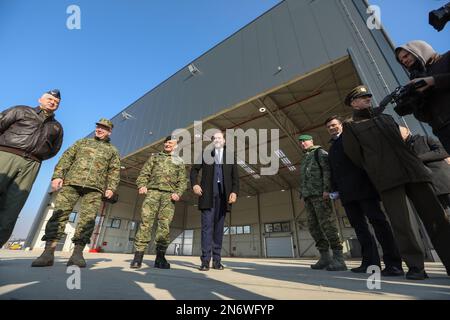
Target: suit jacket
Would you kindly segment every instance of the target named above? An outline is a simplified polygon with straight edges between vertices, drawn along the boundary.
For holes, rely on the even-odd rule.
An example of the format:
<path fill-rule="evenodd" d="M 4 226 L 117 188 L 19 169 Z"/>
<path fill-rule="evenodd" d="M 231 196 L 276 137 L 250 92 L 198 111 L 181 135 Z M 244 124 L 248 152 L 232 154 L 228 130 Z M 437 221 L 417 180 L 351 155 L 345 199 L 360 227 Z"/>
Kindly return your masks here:
<path fill-rule="evenodd" d="M 364 170 L 358 167 L 345 155 L 342 140 L 342 134 L 336 140 L 332 140 L 332 144 L 329 150 L 328 157 L 330 163 L 332 191 L 338 191 L 340 196 L 341 203 L 344 205 L 353 201 L 357 201 L 369 199 L 379 199 L 378 193 Z"/>
<path fill-rule="evenodd" d="M 214 172 L 214 164 L 207 164 L 202 158 L 202 164 L 194 164 L 191 169 L 190 176 L 191 188 L 195 185 L 199 184 L 203 190 L 203 194 L 199 197 L 198 206 L 200 210 L 209 209 L 213 207 L 213 194 Z M 232 205 L 228 203 L 229 194 L 234 193 L 238 194 L 239 190 L 239 178 L 237 165 L 235 160 L 233 164 L 227 164 L 226 159 L 234 155 L 227 153 L 226 148 L 224 148 L 223 157 L 223 178 L 225 199 L 227 204 L 226 210 L 231 211 Z M 200 171 L 202 171 L 202 176 L 200 184 L 198 182 L 198 176 Z M 214 157 L 215 149 L 211 152 L 211 156 Z"/>

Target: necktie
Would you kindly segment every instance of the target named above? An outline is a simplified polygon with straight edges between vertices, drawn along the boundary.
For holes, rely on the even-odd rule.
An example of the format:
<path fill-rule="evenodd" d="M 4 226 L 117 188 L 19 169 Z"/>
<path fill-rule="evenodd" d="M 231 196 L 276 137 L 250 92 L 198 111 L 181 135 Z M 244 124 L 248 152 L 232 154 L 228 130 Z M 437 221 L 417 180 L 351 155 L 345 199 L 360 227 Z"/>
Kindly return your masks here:
<path fill-rule="evenodd" d="M 221 157 L 222 159 L 221 154 L 222 150 L 220 149 L 216 149 L 215 158 L 215 163 L 217 164 L 221 164 Z"/>

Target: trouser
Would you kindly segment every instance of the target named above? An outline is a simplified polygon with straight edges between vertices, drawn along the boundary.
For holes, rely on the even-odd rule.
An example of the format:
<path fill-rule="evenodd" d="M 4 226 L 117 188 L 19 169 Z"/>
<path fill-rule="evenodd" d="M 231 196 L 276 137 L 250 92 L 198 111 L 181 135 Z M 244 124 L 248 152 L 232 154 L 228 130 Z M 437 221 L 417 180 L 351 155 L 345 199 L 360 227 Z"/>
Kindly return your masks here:
<path fill-rule="evenodd" d="M 204 264 L 209 264 L 212 256 L 214 262 L 221 262 L 221 253 L 225 218 L 226 214 L 226 201 L 225 196 L 222 192 L 217 194 L 214 194 L 213 207 L 209 209 L 202 210 L 201 219 L 201 246 L 202 250 L 201 261 Z"/>
<path fill-rule="evenodd" d="M 450 125 L 446 125 L 446 126 L 436 131 L 433 130 L 433 133 L 437 136 L 447 153 L 450 154 Z"/>
<path fill-rule="evenodd" d="M 443 195 L 438 195 L 438 198 L 443 208 L 447 215 L 447 218 L 450 218 L 450 194 L 441 194 Z"/>
<path fill-rule="evenodd" d="M 350 223 L 354 230 L 361 245 L 362 253 L 362 265 L 367 266 L 372 265 L 376 265 L 380 266 L 380 259 L 375 239 L 369 229 L 366 218 L 372 226 L 376 237 L 382 248 L 383 252 L 383 259 L 386 267 L 393 266 L 401 269 L 402 263 L 400 254 L 394 239 L 393 233 L 384 213 L 381 209 L 378 199 L 363 199 L 365 200 L 354 201 L 344 205 L 345 210 Z"/>
<path fill-rule="evenodd" d="M 171 198 L 171 192 L 155 190 L 148 190 L 148 191 L 142 206 L 141 217 L 141 222 L 135 238 L 135 251 L 144 252 L 148 246 L 152 236 L 152 229 L 156 218 L 157 220 L 157 226 L 155 238 L 156 246 L 162 250 L 166 250 L 170 243 L 170 225 L 174 215 L 175 203 Z"/>
<path fill-rule="evenodd" d="M 341 241 L 340 241 L 336 225 L 336 220 L 332 210 L 331 200 L 325 200 L 320 196 L 315 197 L 309 197 L 305 199 L 305 204 L 308 215 L 308 223 L 309 231 L 316 244 L 316 248 L 320 251 L 326 251 L 331 247 L 332 250 L 341 250 L 343 249 Z"/>
<path fill-rule="evenodd" d="M 16 155 L 8 152 L 0 151 L 0 247 L 2 247 L 9 239 L 13 231 L 19 215 L 28 197 L 41 165 L 39 162 Z"/>
<path fill-rule="evenodd" d="M 81 199 L 79 212 L 79 216 L 74 236 L 72 239 L 73 244 L 84 245 L 90 243 L 90 239 L 95 226 L 95 220 L 102 201 L 102 194 L 100 191 L 88 188 L 83 188 L 79 186 L 64 185 L 57 195 L 55 201 L 55 209 L 45 228 L 45 234 L 42 238 L 43 241 L 59 241 L 64 235 L 65 226 L 77 202 Z"/>
<path fill-rule="evenodd" d="M 449 247 L 450 239 L 450 223 L 446 218 L 442 207 L 430 183 L 410 183 L 398 187 L 381 192 L 381 196 L 384 206 L 389 217 L 401 256 L 409 268 L 416 267 L 420 269 L 424 269 L 424 254 L 417 240 L 412 228 L 409 212 L 407 205 L 406 196 L 410 199 L 423 223 L 433 245 L 442 262 L 449 273 L 450 271 L 450 251 Z"/>

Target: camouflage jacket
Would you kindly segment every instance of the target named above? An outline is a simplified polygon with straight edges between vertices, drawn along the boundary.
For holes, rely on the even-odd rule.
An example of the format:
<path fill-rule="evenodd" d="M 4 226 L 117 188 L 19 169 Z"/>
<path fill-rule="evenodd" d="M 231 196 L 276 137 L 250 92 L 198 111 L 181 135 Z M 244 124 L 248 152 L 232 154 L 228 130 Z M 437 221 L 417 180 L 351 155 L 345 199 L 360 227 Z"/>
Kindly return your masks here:
<path fill-rule="evenodd" d="M 300 168 L 300 176 L 301 180 L 300 185 L 300 197 L 307 198 L 311 196 L 322 196 L 323 192 L 330 192 L 331 188 L 330 169 L 328 158 L 328 153 L 319 147 L 321 146 L 313 146 L 307 150 L 303 159 L 302 160 Z M 318 152 L 318 163 L 316 160 L 315 152 Z"/>
<path fill-rule="evenodd" d="M 187 180 L 185 168 L 183 160 L 179 157 L 163 152 L 161 152 L 150 157 L 143 167 L 136 181 L 138 188 L 145 187 L 149 189 L 156 189 L 175 193 L 181 196 L 187 187 Z"/>
<path fill-rule="evenodd" d="M 72 185 L 90 188 L 98 190 L 102 192 L 106 190 L 111 190 L 115 192 L 120 181 L 120 158 L 119 153 L 115 147 L 111 144 L 109 140 L 101 140 L 94 138 L 85 138 L 79 140 L 64 152 L 55 168 L 52 179 L 60 178 L 64 180 L 64 185 Z"/>

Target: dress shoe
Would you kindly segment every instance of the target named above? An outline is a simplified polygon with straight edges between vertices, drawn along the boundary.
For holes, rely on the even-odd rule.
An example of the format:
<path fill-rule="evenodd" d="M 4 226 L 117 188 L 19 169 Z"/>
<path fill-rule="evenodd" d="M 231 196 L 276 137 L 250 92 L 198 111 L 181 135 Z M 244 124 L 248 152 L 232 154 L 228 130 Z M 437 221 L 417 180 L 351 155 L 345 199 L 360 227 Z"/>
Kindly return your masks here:
<path fill-rule="evenodd" d="M 224 266 L 219 262 L 214 262 L 213 265 L 213 269 L 219 270 L 223 270 L 224 268 Z"/>
<path fill-rule="evenodd" d="M 201 271 L 209 271 L 210 267 L 209 269 L 209 265 L 205 264 L 202 264 L 199 269 Z"/>
<path fill-rule="evenodd" d="M 360 267 L 350 269 L 350 271 L 354 272 L 355 273 L 366 273 L 368 266 L 366 265 L 363 265 L 359 266 Z"/>
<path fill-rule="evenodd" d="M 404 274 L 404 273 L 403 269 L 393 266 L 387 266 L 386 268 L 381 271 L 381 275 L 384 276 L 388 277 L 393 276 L 403 276 Z"/>
<path fill-rule="evenodd" d="M 424 269 L 420 269 L 416 267 L 413 267 L 409 269 L 406 275 L 406 279 L 413 280 L 423 280 L 427 278 L 428 278 L 428 276 Z"/>

